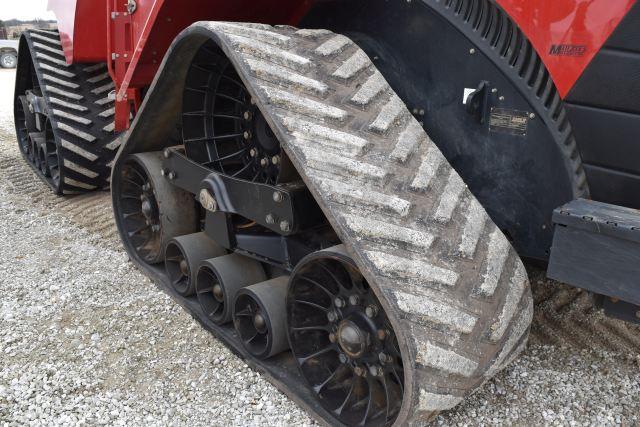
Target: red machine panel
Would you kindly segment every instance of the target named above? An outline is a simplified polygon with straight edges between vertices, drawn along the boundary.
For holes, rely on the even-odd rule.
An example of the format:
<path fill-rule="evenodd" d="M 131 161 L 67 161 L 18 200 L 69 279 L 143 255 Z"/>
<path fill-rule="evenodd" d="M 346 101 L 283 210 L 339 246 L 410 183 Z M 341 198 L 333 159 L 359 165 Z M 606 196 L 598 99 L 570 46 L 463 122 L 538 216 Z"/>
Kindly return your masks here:
<path fill-rule="evenodd" d="M 632 6 L 637 0 L 496 0 L 499 5 L 514 19 L 535 47 L 549 71 L 562 97 L 566 95 L 578 79 L 586 67 Z"/>

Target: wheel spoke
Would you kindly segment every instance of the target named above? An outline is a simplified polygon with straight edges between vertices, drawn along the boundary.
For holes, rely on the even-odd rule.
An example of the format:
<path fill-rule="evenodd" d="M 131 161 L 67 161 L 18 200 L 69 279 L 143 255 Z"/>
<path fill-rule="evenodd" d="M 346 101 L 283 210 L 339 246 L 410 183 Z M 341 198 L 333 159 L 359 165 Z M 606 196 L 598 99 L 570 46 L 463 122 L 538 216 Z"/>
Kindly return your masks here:
<path fill-rule="evenodd" d="M 316 309 L 323 310 L 321 311 L 326 312 L 330 309 L 327 307 L 325 307 L 321 305 L 308 301 L 296 299 L 294 302 L 294 303 L 299 304 L 301 304 L 316 308 Z"/>
<path fill-rule="evenodd" d="M 368 375 L 367 380 L 368 388 L 368 392 L 367 403 L 364 416 L 361 422 L 360 421 L 360 425 L 365 425 L 369 417 L 369 416 L 371 409 L 373 400 L 372 397 L 372 385 L 370 377 Z"/>
<path fill-rule="evenodd" d="M 145 230 L 150 228 L 150 226 L 145 224 L 145 225 L 136 229 L 132 231 L 128 232 L 128 236 L 131 237 L 132 237 L 140 233 Z"/>
<path fill-rule="evenodd" d="M 331 351 L 335 351 L 335 347 L 330 345 L 309 355 L 302 358 L 298 358 L 298 363 L 301 365 L 305 364 L 307 361 L 314 358 L 327 353 Z"/>
<path fill-rule="evenodd" d="M 323 382 L 317 385 L 313 386 L 314 390 L 318 395 L 324 388 L 328 384 L 333 380 L 340 369 L 342 365 L 339 365 Z"/>
<path fill-rule="evenodd" d="M 330 330 L 328 325 L 324 325 L 326 326 L 316 326 L 296 327 L 292 327 L 291 330 L 294 331 L 308 331 L 319 330 L 327 332 Z"/>
<path fill-rule="evenodd" d="M 322 290 L 325 294 L 329 296 L 332 301 L 335 295 L 322 285 L 316 281 L 307 277 L 308 276 L 300 276 L 300 279 L 304 280 L 312 284 Z"/>
<path fill-rule="evenodd" d="M 341 415 L 344 410 L 351 399 L 355 386 L 355 382 L 357 378 L 354 373 L 352 378 L 351 385 L 347 394 L 343 402 L 338 408 L 334 409 L 334 411 L 337 415 Z"/>

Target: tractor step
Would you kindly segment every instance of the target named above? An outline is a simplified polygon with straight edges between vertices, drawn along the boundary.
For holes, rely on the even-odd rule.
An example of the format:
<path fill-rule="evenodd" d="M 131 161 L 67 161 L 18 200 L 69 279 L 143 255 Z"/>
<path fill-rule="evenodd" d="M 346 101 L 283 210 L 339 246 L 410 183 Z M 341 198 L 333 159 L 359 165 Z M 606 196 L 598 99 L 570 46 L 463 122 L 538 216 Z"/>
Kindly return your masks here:
<path fill-rule="evenodd" d="M 638 265 L 640 265 L 640 210 L 583 199 L 578 199 L 556 209 L 553 216 L 555 230 L 547 276 L 552 278 L 592 292 L 610 297 L 615 301 L 620 300 L 636 306 L 635 310 L 640 315 L 640 283 L 638 279 Z M 633 320 L 640 323 L 640 316 L 624 316 L 626 320 Z M 610 304 L 606 304 L 609 312 L 615 312 Z"/>

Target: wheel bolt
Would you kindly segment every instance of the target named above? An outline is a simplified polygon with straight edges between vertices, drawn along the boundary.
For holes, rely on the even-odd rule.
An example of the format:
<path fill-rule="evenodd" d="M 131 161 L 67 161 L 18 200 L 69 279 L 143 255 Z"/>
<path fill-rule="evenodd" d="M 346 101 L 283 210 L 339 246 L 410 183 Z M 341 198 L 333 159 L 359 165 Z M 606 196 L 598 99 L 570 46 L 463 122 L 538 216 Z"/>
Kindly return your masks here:
<path fill-rule="evenodd" d="M 384 341 L 389 334 L 389 333 L 387 330 L 381 329 L 377 331 L 377 336 L 380 341 Z"/>
<path fill-rule="evenodd" d="M 339 297 L 336 297 L 334 301 L 334 305 L 338 308 L 341 308 L 345 306 L 345 303 L 343 299 Z"/>
<path fill-rule="evenodd" d="M 266 158 L 262 158 L 260 163 L 262 167 L 266 167 L 269 163 L 269 160 Z"/>
<path fill-rule="evenodd" d="M 389 363 L 393 361 L 393 358 L 390 356 L 382 352 L 380 353 L 379 354 L 379 360 L 382 364 Z"/>
<path fill-rule="evenodd" d="M 370 305 L 366 307 L 365 311 L 366 315 L 370 318 L 374 318 L 377 314 L 378 312 L 378 308 L 374 305 Z"/>
<path fill-rule="evenodd" d="M 248 131 L 244 131 L 243 136 L 245 140 L 247 140 L 251 138 L 251 132 Z"/>
<path fill-rule="evenodd" d="M 290 223 L 286 220 L 284 220 L 280 222 L 280 229 L 284 232 L 289 232 L 291 229 Z"/>
<path fill-rule="evenodd" d="M 382 376 L 383 372 L 383 370 L 380 366 L 374 365 L 369 368 L 370 373 L 375 376 Z"/>
<path fill-rule="evenodd" d="M 359 304 L 360 302 L 360 297 L 357 295 L 352 295 L 350 296 L 349 297 L 349 301 L 350 305 L 355 306 Z"/>
<path fill-rule="evenodd" d="M 337 313 L 333 311 L 330 311 L 327 315 L 328 320 L 331 322 L 335 322 L 338 318 Z"/>
<path fill-rule="evenodd" d="M 347 363 L 348 359 L 348 358 L 345 354 L 341 353 L 339 356 L 339 359 L 341 363 Z"/>
<path fill-rule="evenodd" d="M 244 119 L 246 120 L 250 120 L 251 118 L 251 112 L 249 111 L 245 111 L 243 115 Z"/>
<path fill-rule="evenodd" d="M 280 162 L 280 157 L 276 155 L 277 156 L 273 156 L 271 160 L 272 164 L 276 165 L 277 164 Z"/>
<path fill-rule="evenodd" d="M 336 341 L 336 337 L 335 333 L 330 333 L 329 336 L 329 340 L 331 343 L 335 343 Z"/>
<path fill-rule="evenodd" d="M 366 375 L 366 370 L 363 368 L 359 366 L 356 366 L 354 369 L 354 371 L 355 375 L 360 376 L 362 377 Z"/>
<path fill-rule="evenodd" d="M 252 148 L 249 153 L 251 157 L 256 157 L 257 155 L 258 154 L 256 149 L 254 148 Z"/>

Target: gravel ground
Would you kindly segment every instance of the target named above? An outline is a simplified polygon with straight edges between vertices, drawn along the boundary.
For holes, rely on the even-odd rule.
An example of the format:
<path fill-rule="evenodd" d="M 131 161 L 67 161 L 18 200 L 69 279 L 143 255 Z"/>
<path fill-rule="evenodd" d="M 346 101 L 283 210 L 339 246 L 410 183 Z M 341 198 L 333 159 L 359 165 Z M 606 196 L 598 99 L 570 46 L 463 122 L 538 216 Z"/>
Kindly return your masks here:
<path fill-rule="evenodd" d="M 0 271 L 0 425 L 112 424 L 117 425 L 310 425 L 314 422 L 298 407 L 224 347 L 130 264 L 116 237 L 107 194 L 96 194 L 69 199 L 54 198 L 22 162 L 16 148 L 11 109 L 14 72 L 1 70 L 0 79 Z M 459 407 L 436 418 L 437 425 L 640 425 L 640 329 L 605 318 L 594 308 L 588 295 L 576 289 L 546 281 L 539 270 L 530 270 L 537 308 L 530 344 L 524 355 Z"/>

